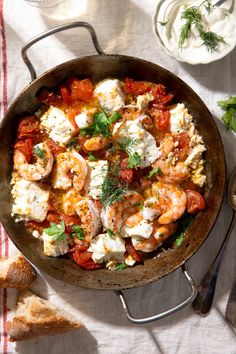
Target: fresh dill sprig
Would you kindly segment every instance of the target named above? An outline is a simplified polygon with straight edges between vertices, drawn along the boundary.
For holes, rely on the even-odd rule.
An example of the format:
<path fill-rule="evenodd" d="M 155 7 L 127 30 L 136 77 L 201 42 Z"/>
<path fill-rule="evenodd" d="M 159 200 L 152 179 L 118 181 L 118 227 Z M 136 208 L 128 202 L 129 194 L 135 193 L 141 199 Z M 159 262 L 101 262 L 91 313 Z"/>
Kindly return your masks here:
<path fill-rule="evenodd" d="M 203 25 L 203 20 L 201 12 L 201 8 L 204 4 L 208 14 L 212 11 L 213 7 L 209 0 L 205 0 L 198 6 L 193 6 L 185 9 L 181 15 L 181 19 L 183 19 L 187 22 L 181 27 L 179 41 L 178 45 L 181 50 L 186 40 L 191 36 L 192 27 L 194 24 L 202 40 L 202 44 L 206 47 L 209 52 L 213 53 L 218 51 L 220 43 L 226 43 L 223 37 L 218 35 L 211 31 L 205 31 Z"/>
<path fill-rule="evenodd" d="M 120 148 L 121 149 L 125 151 L 130 155 L 133 153 L 132 149 L 133 145 L 137 142 L 137 139 L 128 137 L 126 137 L 121 140 L 123 141 L 118 142 L 118 144 Z"/>
<path fill-rule="evenodd" d="M 218 47 L 220 43 L 222 43 L 226 44 L 226 43 L 223 37 L 218 35 L 215 33 L 210 31 L 206 32 L 204 32 L 204 31 L 200 33 L 200 38 L 202 39 L 203 43 L 203 45 L 205 45 L 208 51 L 212 53 L 218 51 Z"/>
<path fill-rule="evenodd" d="M 111 204 L 122 199 L 125 192 L 127 188 L 127 184 L 121 182 L 121 181 L 118 176 L 113 174 L 112 171 L 109 171 L 109 174 L 106 176 L 102 185 L 102 193 L 100 197 L 100 200 L 103 205 L 106 206 Z"/>

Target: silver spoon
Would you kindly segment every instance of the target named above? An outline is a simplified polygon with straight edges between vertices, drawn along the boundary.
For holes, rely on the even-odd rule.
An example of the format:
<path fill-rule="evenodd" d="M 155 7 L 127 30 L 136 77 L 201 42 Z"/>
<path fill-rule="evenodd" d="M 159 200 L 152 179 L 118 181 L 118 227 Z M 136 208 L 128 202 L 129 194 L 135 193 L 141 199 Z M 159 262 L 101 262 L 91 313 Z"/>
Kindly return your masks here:
<path fill-rule="evenodd" d="M 231 221 L 224 239 L 220 249 L 217 255 L 209 269 L 198 288 L 198 292 L 197 296 L 192 305 L 196 313 L 203 315 L 207 314 L 210 310 L 214 296 L 216 283 L 219 270 L 225 249 L 236 220 L 236 166 L 232 172 L 228 185 L 227 192 L 227 196 L 228 202 L 230 206 L 233 210 Z"/>

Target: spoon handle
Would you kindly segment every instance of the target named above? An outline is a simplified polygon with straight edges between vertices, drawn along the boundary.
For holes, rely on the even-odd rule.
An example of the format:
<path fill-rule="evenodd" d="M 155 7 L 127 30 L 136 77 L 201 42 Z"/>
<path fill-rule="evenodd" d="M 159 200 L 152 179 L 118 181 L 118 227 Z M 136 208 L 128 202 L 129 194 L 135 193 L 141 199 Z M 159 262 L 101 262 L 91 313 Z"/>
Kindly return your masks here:
<path fill-rule="evenodd" d="M 232 230 L 234 226 L 236 219 L 236 214 L 234 211 L 232 215 L 231 221 L 226 234 L 219 251 L 208 271 L 202 281 L 198 288 L 198 292 L 197 296 L 192 305 L 196 313 L 203 315 L 207 314 L 210 311 L 215 291 L 216 284 L 218 273 L 226 246 Z"/>

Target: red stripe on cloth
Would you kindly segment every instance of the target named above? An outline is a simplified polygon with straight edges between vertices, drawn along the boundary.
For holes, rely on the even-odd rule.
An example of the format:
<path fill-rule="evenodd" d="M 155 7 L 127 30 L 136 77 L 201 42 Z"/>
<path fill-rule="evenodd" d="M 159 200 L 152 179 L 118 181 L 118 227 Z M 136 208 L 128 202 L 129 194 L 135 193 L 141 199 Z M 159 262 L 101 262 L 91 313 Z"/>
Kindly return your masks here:
<path fill-rule="evenodd" d="M 0 0 L 0 24 L 1 28 L 2 46 L 2 56 L 3 78 L 3 110 L 5 114 L 7 107 L 7 54 L 7 50 L 5 30 L 4 15 L 4 0 Z M 3 354 L 7 354 L 8 352 L 8 336 L 6 331 L 7 313 L 7 289 L 3 289 L 3 303 L 2 301 L 3 309 Z M 1 227 L 1 237 L 0 242 L 2 243 L 4 237 L 5 245 L 5 256 L 8 257 L 9 253 L 9 243 L 8 236 L 5 231 L 4 232 Z M 2 248 L 1 250 L 1 251 L 3 255 Z"/>

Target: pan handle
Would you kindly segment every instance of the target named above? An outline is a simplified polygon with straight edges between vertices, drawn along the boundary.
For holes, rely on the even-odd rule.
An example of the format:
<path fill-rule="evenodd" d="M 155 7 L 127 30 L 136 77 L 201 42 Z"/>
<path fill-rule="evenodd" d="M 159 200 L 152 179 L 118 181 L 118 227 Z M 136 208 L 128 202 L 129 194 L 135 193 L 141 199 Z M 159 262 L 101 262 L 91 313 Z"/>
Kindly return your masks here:
<path fill-rule="evenodd" d="M 183 264 L 182 269 L 184 274 L 189 285 L 191 289 L 191 293 L 188 297 L 188 298 L 183 301 L 179 304 L 168 310 L 153 316 L 142 318 L 136 318 L 131 315 L 125 296 L 123 292 L 121 291 L 115 291 L 115 292 L 119 297 L 121 301 L 124 310 L 129 321 L 130 321 L 136 324 L 144 324 L 158 320 L 163 318 L 174 313 L 183 308 L 189 304 L 193 302 L 196 297 L 197 293 L 197 289 L 195 285 L 193 280 L 187 271 L 184 264 Z"/>
<path fill-rule="evenodd" d="M 37 78 L 36 72 L 33 65 L 29 59 L 27 53 L 28 49 L 34 44 L 47 37 L 58 32 L 77 27 L 81 27 L 85 28 L 89 31 L 94 47 L 96 50 L 98 54 L 105 54 L 103 50 L 102 50 L 98 41 L 96 33 L 94 29 L 89 23 L 80 21 L 76 21 L 78 22 L 73 22 L 68 24 L 64 24 L 53 28 L 42 33 L 32 39 L 27 43 L 24 46 L 21 51 L 21 55 L 25 64 L 26 64 L 31 76 L 31 81 L 32 81 Z"/>

